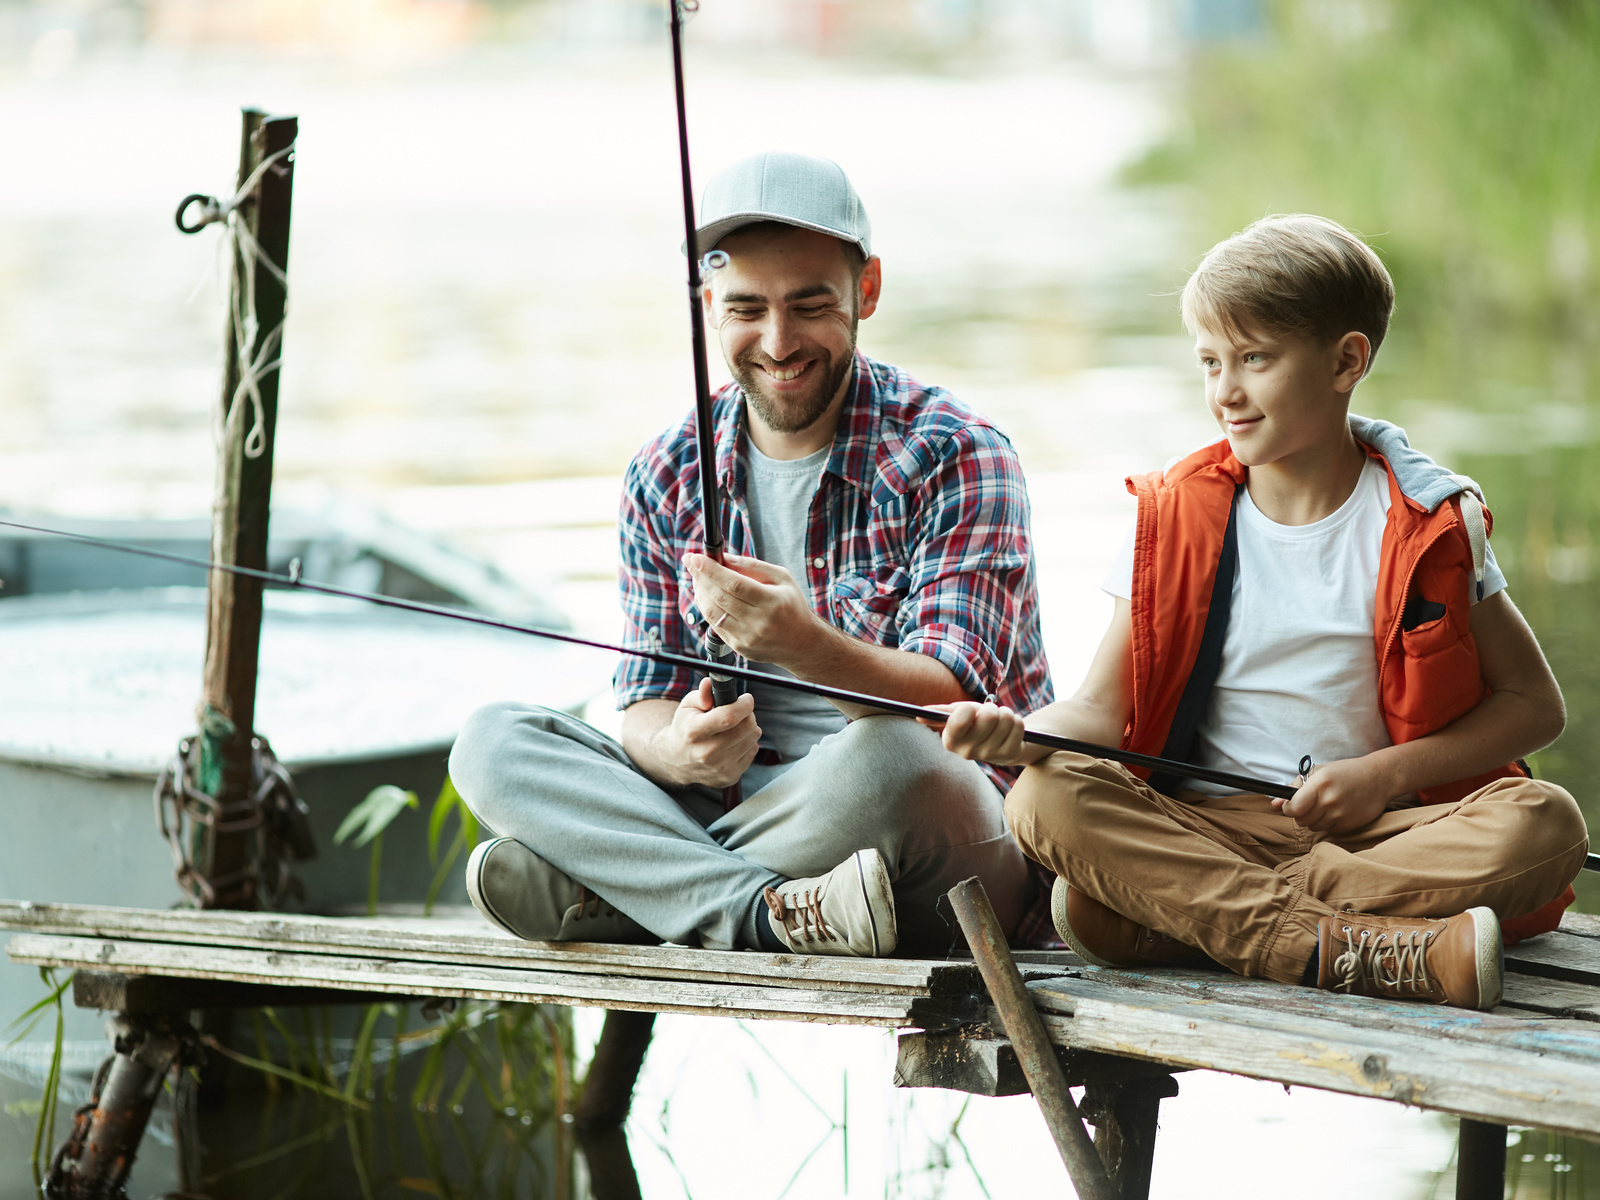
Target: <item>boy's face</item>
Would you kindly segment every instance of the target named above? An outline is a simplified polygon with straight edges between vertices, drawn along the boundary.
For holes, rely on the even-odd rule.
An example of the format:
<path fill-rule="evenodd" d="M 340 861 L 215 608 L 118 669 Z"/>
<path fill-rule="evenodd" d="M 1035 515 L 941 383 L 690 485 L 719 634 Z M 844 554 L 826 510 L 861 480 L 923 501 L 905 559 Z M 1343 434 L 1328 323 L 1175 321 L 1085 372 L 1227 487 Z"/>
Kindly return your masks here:
<path fill-rule="evenodd" d="M 1206 402 L 1240 462 L 1250 467 L 1267 465 L 1325 445 L 1337 445 L 1346 421 L 1350 393 L 1365 370 L 1369 346 L 1364 335 L 1353 332 L 1331 344 L 1309 337 L 1252 331 L 1237 336 L 1203 326 L 1197 330 L 1196 353 L 1204 374 Z"/>

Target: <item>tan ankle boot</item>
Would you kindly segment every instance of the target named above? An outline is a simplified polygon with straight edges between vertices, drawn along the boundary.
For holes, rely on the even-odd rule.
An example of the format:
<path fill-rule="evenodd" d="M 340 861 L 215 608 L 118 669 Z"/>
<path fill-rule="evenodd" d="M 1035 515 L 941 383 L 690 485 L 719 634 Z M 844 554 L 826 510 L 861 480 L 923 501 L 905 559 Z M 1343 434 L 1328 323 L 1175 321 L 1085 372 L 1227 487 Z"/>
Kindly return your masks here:
<path fill-rule="evenodd" d="M 1184 966 L 1203 966 L 1213 963 L 1204 952 L 1125 917 L 1058 877 L 1053 885 L 1051 909 L 1052 919 L 1058 933 L 1070 948 L 1088 962 L 1101 967 Z"/>
<path fill-rule="evenodd" d="M 1456 916 L 1440 919 L 1382 917 L 1355 913 L 1338 913 L 1320 920 L 1318 988 L 1359 995 L 1453 1005 L 1473 1009 L 1490 1009 L 1501 1002 L 1503 970 L 1503 950 L 1499 922 L 1492 910 L 1478 906 Z"/>

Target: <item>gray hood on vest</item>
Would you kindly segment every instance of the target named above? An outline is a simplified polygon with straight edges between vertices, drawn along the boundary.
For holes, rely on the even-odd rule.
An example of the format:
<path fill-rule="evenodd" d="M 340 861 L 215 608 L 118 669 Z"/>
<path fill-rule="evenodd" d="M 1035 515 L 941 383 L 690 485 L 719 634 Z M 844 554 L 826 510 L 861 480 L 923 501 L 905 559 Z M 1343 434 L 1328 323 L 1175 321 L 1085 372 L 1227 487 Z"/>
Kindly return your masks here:
<path fill-rule="evenodd" d="M 1348 417 L 1351 430 L 1356 439 L 1375 449 L 1384 456 L 1402 493 L 1431 512 L 1446 499 L 1468 489 L 1482 493 L 1467 477 L 1454 474 L 1425 454 L 1411 446 L 1405 432 L 1401 427 L 1385 421 L 1352 414 Z"/>

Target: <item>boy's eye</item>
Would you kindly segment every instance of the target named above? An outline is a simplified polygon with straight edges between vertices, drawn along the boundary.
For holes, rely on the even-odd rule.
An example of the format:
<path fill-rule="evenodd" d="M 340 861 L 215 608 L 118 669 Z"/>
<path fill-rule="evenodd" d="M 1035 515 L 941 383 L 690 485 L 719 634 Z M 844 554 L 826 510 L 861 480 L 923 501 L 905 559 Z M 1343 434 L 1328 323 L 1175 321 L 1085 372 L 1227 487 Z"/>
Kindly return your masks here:
<path fill-rule="evenodd" d="M 1265 355 L 1259 352 L 1250 352 L 1243 357 L 1246 364 L 1258 364 L 1265 361 Z"/>
<path fill-rule="evenodd" d="M 1217 359 L 1208 357 L 1202 357 L 1199 361 L 1199 366 L 1204 370 L 1208 371 L 1214 369 L 1217 365 Z"/>

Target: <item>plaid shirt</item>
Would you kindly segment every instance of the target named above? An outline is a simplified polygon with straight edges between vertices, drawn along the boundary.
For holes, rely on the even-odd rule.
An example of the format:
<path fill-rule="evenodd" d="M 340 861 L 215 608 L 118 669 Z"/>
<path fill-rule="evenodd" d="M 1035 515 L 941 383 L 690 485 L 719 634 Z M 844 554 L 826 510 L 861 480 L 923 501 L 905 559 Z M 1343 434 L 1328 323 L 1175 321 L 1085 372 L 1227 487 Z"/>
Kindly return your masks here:
<path fill-rule="evenodd" d="M 808 518 L 804 581 L 817 615 L 866 643 L 927 654 L 945 665 L 973 698 L 990 695 L 1018 712 L 1033 712 L 1054 698 L 1041 635 L 1025 483 L 1014 451 L 1003 434 L 942 389 L 925 387 L 900 371 L 857 354 L 854 378 Z M 619 521 L 624 644 L 700 655 L 705 632 L 683 556 L 704 549 L 693 414 L 636 453 L 625 478 Z M 754 554 L 745 492 L 743 395 L 734 383 L 714 396 L 717 463 L 726 544 L 734 554 Z M 640 658 L 624 658 L 613 679 L 618 709 L 646 699 L 681 698 L 697 684 L 690 671 Z M 1048 911 L 1050 873 L 1037 868 L 1042 887 L 1017 936 L 1027 945 L 1055 941 Z M 1017 771 L 984 766 L 1001 791 L 1009 790 Z"/>

